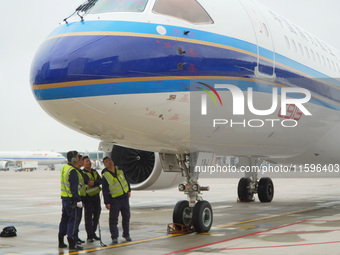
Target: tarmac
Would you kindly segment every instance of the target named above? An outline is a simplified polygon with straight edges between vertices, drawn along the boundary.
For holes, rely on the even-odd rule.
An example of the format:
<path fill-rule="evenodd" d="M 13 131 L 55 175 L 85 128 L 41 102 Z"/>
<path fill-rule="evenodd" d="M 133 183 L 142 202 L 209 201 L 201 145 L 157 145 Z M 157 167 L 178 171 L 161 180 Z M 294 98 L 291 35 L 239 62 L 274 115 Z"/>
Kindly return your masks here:
<path fill-rule="evenodd" d="M 18 236 L 9 238 L 0 238 L 0 253 L 5 255 L 28 254 L 36 255 L 43 254 L 122 254 L 126 255 L 147 254 L 188 254 L 192 255 L 203 254 L 306 254 L 310 255 L 323 254 L 340 254 L 340 178 L 273 178 L 275 193 L 273 203 L 260 203 L 256 197 L 255 202 L 247 203 L 237 203 L 237 190 L 238 178 L 200 178 L 200 184 L 210 186 L 210 191 L 204 193 L 203 198 L 211 203 L 214 214 L 214 220 L 212 228 L 209 233 L 200 234 L 192 233 L 183 235 L 177 234 L 167 234 L 167 225 L 172 222 L 172 212 L 177 201 L 187 199 L 185 195 L 177 190 L 177 188 L 157 191 L 133 191 L 131 199 L 131 232 L 132 242 L 125 242 L 121 236 L 117 245 L 110 245 L 111 240 L 108 225 L 108 213 L 103 204 L 100 222 L 102 240 L 106 247 L 102 247 L 98 241 L 83 245 L 85 251 L 75 252 L 70 252 L 66 249 L 58 249 L 57 244 L 58 227 L 61 215 L 60 182 L 60 171 L 47 171 L 39 170 L 32 172 L 0 172 L 0 230 L 7 226 L 15 226 Z M 79 237 L 86 241 L 86 234 L 82 220 Z"/>

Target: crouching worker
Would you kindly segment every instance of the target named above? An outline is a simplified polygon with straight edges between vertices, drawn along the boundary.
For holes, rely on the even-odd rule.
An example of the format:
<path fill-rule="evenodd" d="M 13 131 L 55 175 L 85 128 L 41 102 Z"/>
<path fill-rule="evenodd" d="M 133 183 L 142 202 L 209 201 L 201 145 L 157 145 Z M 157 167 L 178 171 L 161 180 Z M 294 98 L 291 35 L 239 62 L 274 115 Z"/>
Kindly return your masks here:
<path fill-rule="evenodd" d="M 100 187 L 101 183 L 101 178 L 95 169 L 92 169 L 92 165 L 90 160 L 88 156 L 83 157 L 84 163 L 83 175 L 86 186 L 86 192 L 87 194 L 85 200 L 85 227 L 87 234 L 87 241 L 92 242 L 95 240 L 101 240 L 95 233 L 97 229 L 101 211 L 100 196 L 99 196 L 101 189 Z"/>
<path fill-rule="evenodd" d="M 130 237 L 129 231 L 130 217 L 130 209 L 129 200 L 131 193 L 130 186 L 125 177 L 123 171 L 118 169 L 113 162 L 109 157 L 105 157 L 103 160 L 105 168 L 102 172 L 102 184 L 105 207 L 110 210 L 109 217 L 109 226 L 112 240 L 112 244 L 117 244 L 119 235 L 118 230 L 118 220 L 119 212 L 121 212 L 122 216 L 123 237 L 128 241 L 132 241 Z"/>
<path fill-rule="evenodd" d="M 81 215 L 83 204 L 80 197 L 86 195 L 84 180 L 82 175 L 80 171 L 76 167 L 79 163 L 79 156 L 77 151 L 69 151 L 67 155 L 68 164 L 64 165 L 61 171 L 61 188 L 62 210 L 62 216 L 61 221 L 59 225 L 59 248 L 63 248 L 67 247 L 63 240 L 65 235 L 67 234 L 67 238 L 69 245 L 69 250 L 82 250 L 83 248 L 77 245 L 77 235 L 79 224 L 79 218 Z"/>

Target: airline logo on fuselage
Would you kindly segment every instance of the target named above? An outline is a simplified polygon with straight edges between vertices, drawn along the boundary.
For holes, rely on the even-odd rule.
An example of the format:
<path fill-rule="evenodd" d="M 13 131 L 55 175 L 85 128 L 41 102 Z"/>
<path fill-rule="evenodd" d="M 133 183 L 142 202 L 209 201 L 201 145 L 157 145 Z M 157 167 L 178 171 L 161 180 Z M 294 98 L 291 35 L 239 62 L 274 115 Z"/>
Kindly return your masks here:
<path fill-rule="evenodd" d="M 254 93 L 252 87 L 248 87 L 247 91 L 243 91 L 237 86 L 229 84 L 215 84 L 214 88 L 211 86 L 203 83 L 199 83 L 212 91 L 216 95 L 220 102 L 220 106 L 223 106 L 220 94 L 215 90 L 218 89 L 222 91 L 229 90 L 232 97 L 232 116 L 240 116 L 245 115 L 245 107 L 247 106 L 249 112 L 257 116 L 269 116 L 276 112 L 278 107 L 280 106 L 278 117 L 283 119 L 281 125 L 285 127 L 294 127 L 298 125 L 297 121 L 300 120 L 302 115 L 311 116 L 311 114 L 304 105 L 310 101 L 311 97 L 311 93 L 307 89 L 296 87 L 281 88 L 281 92 L 279 95 L 277 86 L 272 88 L 272 103 L 270 109 L 259 110 L 254 107 Z M 234 122 L 236 124 L 252 127 L 260 127 L 264 126 L 265 121 L 270 122 L 273 128 L 276 122 L 280 121 L 280 119 L 267 119 L 263 120 L 259 119 L 251 119 L 251 120 L 240 122 Z M 204 88 L 197 87 L 207 93 L 201 95 L 201 115 L 203 116 L 208 114 L 207 94 L 213 99 L 216 105 L 217 105 L 216 101 L 211 92 Z M 234 120 L 218 119 L 214 119 L 213 126 L 229 124 L 233 125 L 233 121 Z M 294 98 L 288 96 L 294 94 Z M 284 124 L 290 122 L 289 126 Z M 280 103 L 278 102 L 280 97 Z"/>

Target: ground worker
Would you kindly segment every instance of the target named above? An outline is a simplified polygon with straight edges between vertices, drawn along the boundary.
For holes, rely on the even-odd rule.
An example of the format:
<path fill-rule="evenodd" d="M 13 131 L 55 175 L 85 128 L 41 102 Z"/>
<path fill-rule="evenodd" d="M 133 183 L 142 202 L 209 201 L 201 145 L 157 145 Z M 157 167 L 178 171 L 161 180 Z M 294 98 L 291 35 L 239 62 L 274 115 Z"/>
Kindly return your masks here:
<path fill-rule="evenodd" d="M 85 227 L 87 234 L 87 241 L 92 242 L 95 240 L 101 240 L 95 233 L 96 232 L 101 212 L 100 197 L 99 195 L 101 190 L 101 178 L 97 171 L 91 168 L 92 164 L 88 156 L 83 156 L 84 164 L 83 175 L 86 188 L 86 196 L 84 205 L 85 207 Z"/>
<path fill-rule="evenodd" d="M 77 244 L 82 244 L 86 242 L 79 238 L 79 228 L 81 221 L 83 213 L 83 208 L 77 208 L 78 211 L 77 214 L 80 217 L 77 217 L 78 220 L 76 224 L 78 225 L 76 239 Z M 83 157 L 80 153 L 79 155 L 79 160 L 77 164 L 75 165 L 76 169 L 82 176 L 84 182 L 84 178 L 83 171 L 80 169 L 83 167 L 84 163 Z M 86 197 L 86 188 L 85 182 L 82 184 L 85 185 L 82 190 L 83 192 L 80 193 L 80 197 L 84 207 L 84 205 Z"/>
<path fill-rule="evenodd" d="M 84 181 L 82 174 L 78 171 L 76 167 L 79 163 L 79 155 L 77 151 L 68 151 L 67 156 L 68 164 L 64 165 L 61 171 L 61 187 L 62 209 L 62 215 L 61 220 L 59 226 L 59 248 L 63 248 L 67 247 L 63 240 L 65 235 L 67 234 L 67 238 L 69 245 L 69 250 L 81 250 L 84 249 L 76 244 L 78 227 L 77 223 L 79 220 L 79 208 L 81 212 L 83 205 L 81 199 L 81 195 L 86 194 Z"/>
<path fill-rule="evenodd" d="M 115 167 L 114 163 L 109 157 L 105 157 L 103 160 L 105 168 L 102 172 L 102 184 L 105 207 L 110 210 L 109 217 L 109 224 L 112 241 L 112 244 L 117 244 L 119 235 L 117 226 L 119 213 L 120 211 L 122 215 L 123 236 L 128 242 L 132 241 L 130 237 L 129 230 L 130 214 L 130 210 L 129 199 L 131 195 L 131 191 L 130 186 L 125 177 L 123 171 L 118 169 L 118 167 Z"/>

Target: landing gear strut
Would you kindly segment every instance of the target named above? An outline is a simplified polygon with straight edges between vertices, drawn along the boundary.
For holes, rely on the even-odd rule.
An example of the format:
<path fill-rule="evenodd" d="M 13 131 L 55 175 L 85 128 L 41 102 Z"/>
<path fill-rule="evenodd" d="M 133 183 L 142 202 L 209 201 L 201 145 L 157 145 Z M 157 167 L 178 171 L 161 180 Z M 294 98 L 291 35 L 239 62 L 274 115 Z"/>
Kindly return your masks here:
<path fill-rule="evenodd" d="M 211 228 L 213 221 L 213 212 L 211 206 L 209 202 L 202 199 L 201 192 L 204 191 L 208 191 L 210 187 L 203 187 L 198 184 L 198 177 L 199 173 L 190 173 L 189 166 L 189 155 L 184 155 L 180 159 L 182 170 L 186 178 L 186 183 L 179 184 L 179 191 L 183 192 L 188 195 L 188 200 L 183 200 L 178 202 L 175 207 L 173 213 L 173 223 L 183 225 L 183 227 L 188 228 L 193 227 L 195 232 L 201 233 L 204 232 L 208 232 Z"/>

